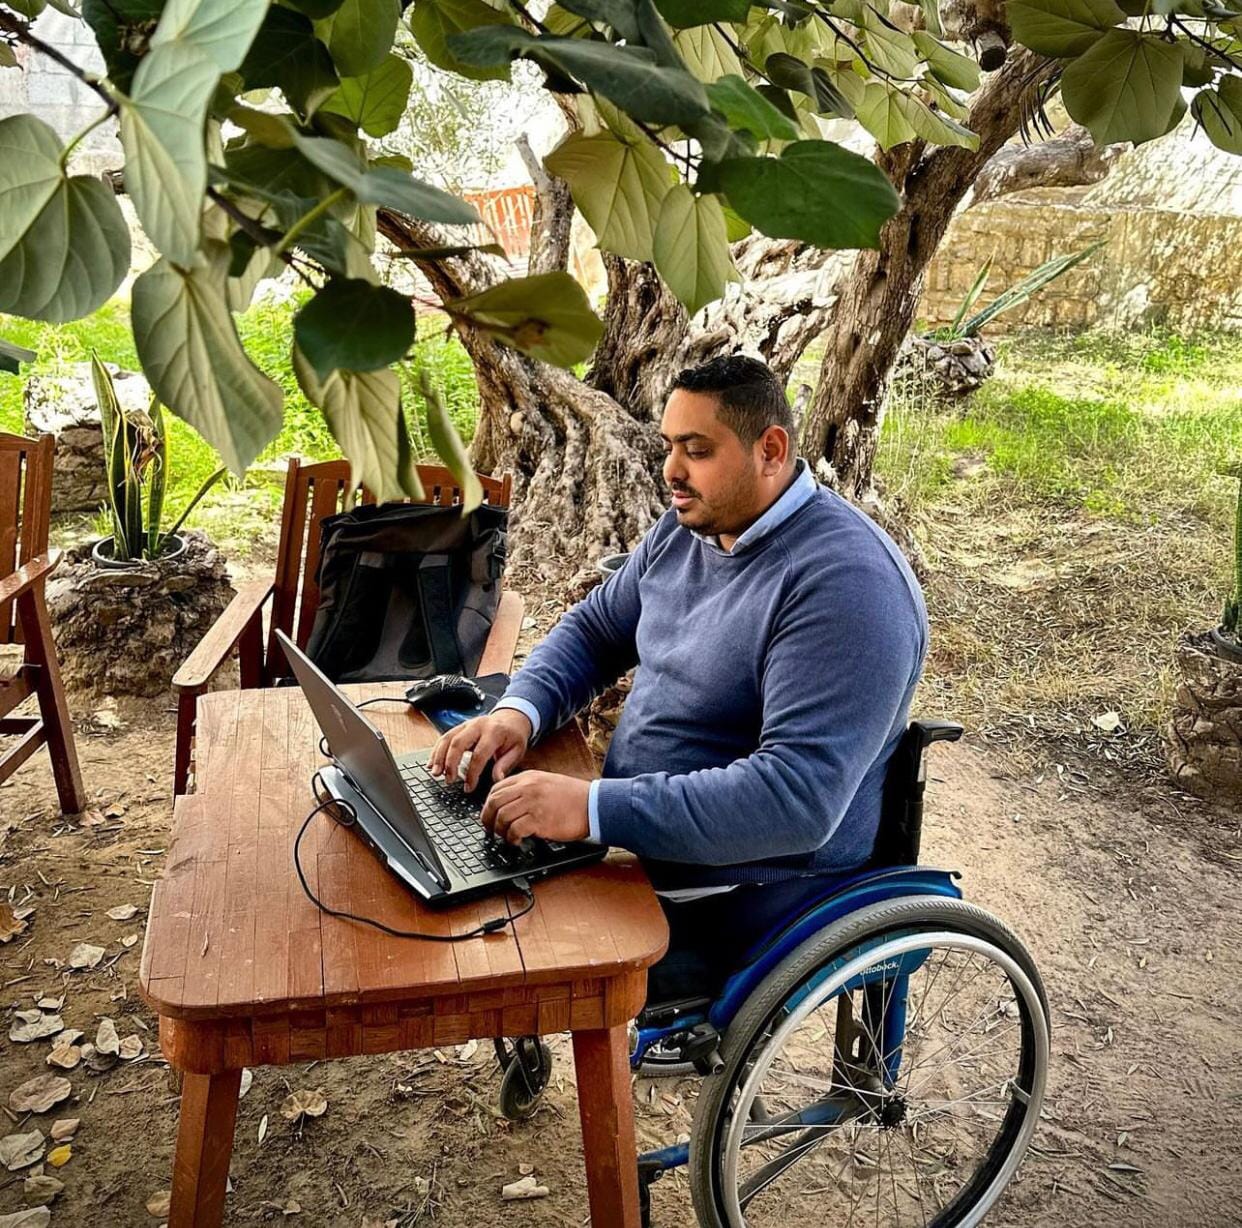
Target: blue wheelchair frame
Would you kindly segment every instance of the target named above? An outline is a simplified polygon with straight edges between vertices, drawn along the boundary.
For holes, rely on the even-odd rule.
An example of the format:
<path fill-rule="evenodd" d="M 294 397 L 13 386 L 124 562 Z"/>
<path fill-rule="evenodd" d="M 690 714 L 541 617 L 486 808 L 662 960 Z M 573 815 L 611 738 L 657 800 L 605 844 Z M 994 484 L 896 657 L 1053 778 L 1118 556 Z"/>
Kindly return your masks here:
<path fill-rule="evenodd" d="M 900 897 L 916 896 L 961 899 L 963 894 L 956 884 L 957 872 L 917 866 L 905 866 L 866 870 L 835 884 L 828 895 L 791 923 L 786 923 L 761 943 L 754 959 L 728 979 L 717 997 L 700 1011 L 688 1011 L 665 1025 L 639 1027 L 636 1046 L 630 1060 L 632 1069 L 639 1069 L 648 1050 L 664 1039 L 685 1033 L 697 1025 L 709 1024 L 715 1033 L 722 1034 L 750 996 L 781 962 L 802 943 L 826 927 L 867 906 Z M 905 1028 L 905 997 L 899 990 L 890 994 L 883 1024 L 883 1048 L 888 1057 L 887 1079 L 895 1080 L 900 1059 L 900 1040 Z M 640 1179 L 647 1184 L 666 1171 L 689 1163 L 688 1143 L 642 1153 L 638 1159 Z M 892 969 L 883 969 L 868 978 L 862 975 L 845 988 L 858 988 L 869 980 L 891 979 Z M 921 962 L 921 953 L 915 952 L 909 966 L 903 965 L 897 975 L 907 978 Z M 809 993 L 833 968 L 820 969 L 802 990 Z"/>

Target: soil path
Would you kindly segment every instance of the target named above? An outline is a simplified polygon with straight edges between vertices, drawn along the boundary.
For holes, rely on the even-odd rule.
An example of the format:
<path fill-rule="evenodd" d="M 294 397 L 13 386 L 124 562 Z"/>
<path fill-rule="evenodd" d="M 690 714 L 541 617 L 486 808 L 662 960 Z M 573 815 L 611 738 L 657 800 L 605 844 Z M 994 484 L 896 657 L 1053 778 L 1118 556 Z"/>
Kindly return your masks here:
<path fill-rule="evenodd" d="M 1134 798 L 1126 787 L 1050 767 L 1034 779 L 1007 774 L 1006 760 L 981 747 L 936 750 L 924 860 L 962 869 L 966 896 L 1012 923 L 1026 937 L 1046 981 L 1054 1016 L 1053 1067 L 1045 1120 L 1021 1176 L 990 1222 L 1018 1228 L 1113 1225 L 1206 1228 L 1242 1223 L 1242 1085 L 1236 1036 L 1242 974 L 1236 942 L 1240 909 L 1238 824 L 1160 797 Z M 102 810 L 125 808 L 90 832 L 68 827 L 48 806 L 53 790 L 45 756 L 36 756 L 0 792 L 0 898 L 36 906 L 28 930 L 0 948 L 0 1001 L 6 1009 L 0 1040 L 0 1098 L 47 1067 L 48 1040 L 19 1045 L 6 1039 L 13 1009 L 30 1009 L 42 994 L 65 995 L 64 1024 L 93 1036 L 103 1015 L 145 1040 L 150 1056 L 93 1077 L 81 1067 L 71 1072 L 72 1100 L 20 1127 L 48 1132 L 56 1116 L 83 1119 L 52 1215 L 53 1228 L 124 1228 L 161 1223 L 144 1209 L 149 1195 L 168 1186 L 177 1104 L 169 1073 L 158 1060 L 153 1018 L 134 990 L 140 945 L 124 948 L 119 939 L 142 931 L 142 916 L 120 923 L 105 916 L 116 905 L 145 906 L 167 842 L 172 729 L 158 711 L 107 734 L 79 734 L 86 784 Z M 515 1127 L 494 1115 L 497 1073 L 489 1046 L 257 1072 L 240 1109 L 226 1224 L 271 1222 L 330 1228 L 432 1222 L 450 1228 L 583 1225 L 586 1205 L 572 1070 L 564 1038 L 557 1039 L 554 1085 L 535 1119 Z M 640 1139 L 647 1146 L 671 1143 L 688 1128 L 694 1081 L 636 1084 Z M 656 1225 L 692 1224 L 686 1181 L 672 1177 L 654 1189 Z M 327 1094 L 328 1112 L 298 1132 L 279 1112 L 289 1091 L 316 1087 Z M 502 1204 L 498 1193 L 528 1163 L 552 1193 L 536 1203 Z M 82 940 L 106 947 L 99 968 L 71 974 L 56 966 Z M 0 1216 L 22 1207 L 22 1184 L 0 1170 Z"/>

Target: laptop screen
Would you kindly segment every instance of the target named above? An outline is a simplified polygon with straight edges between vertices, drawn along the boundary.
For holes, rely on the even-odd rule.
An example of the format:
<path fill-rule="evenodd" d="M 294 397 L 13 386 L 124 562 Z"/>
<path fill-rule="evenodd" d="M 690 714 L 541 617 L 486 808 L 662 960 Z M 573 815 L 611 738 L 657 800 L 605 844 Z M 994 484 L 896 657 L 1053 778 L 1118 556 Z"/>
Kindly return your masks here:
<path fill-rule="evenodd" d="M 401 776 L 390 749 L 382 734 L 365 716 L 279 628 L 276 635 L 320 729 L 326 738 L 331 756 L 348 775 L 357 789 L 402 839 L 423 856 L 429 866 L 447 883 L 449 878 L 436 849 L 425 833 L 418 812 Z"/>

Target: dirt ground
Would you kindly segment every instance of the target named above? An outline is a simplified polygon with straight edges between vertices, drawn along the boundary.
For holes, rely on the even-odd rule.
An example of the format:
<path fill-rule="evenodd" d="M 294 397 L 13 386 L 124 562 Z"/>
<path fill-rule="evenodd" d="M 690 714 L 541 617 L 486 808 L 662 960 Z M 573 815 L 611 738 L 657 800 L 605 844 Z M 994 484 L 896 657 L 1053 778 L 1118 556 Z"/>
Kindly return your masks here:
<path fill-rule="evenodd" d="M 961 869 L 966 897 L 992 910 L 1023 933 L 1046 980 L 1053 1011 L 1053 1065 L 1044 1121 L 1019 1179 L 989 1222 L 1008 1226 L 1117 1225 L 1204 1228 L 1242 1223 L 1242 1078 L 1236 1034 L 1242 967 L 1237 948 L 1242 842 L 1236 816 L 1210 812 L 1163 789 L 1136 791 L 1098 765 L 1041 763 L 1034 772 L 1007 753 L 968 743 L 935 752 L 924 861 Z M 47 757 L 38 755 L 0 789 L 0 898 L 33 909 L 26 931 L 0 947 L 0 983 L 6 1016 L 0 1039 L 0 1094 L 47 1070 L 48 1039 L 15 1044 L 6 1036 L 13 1012 L 64 993 L 63 1024 L 93 1037 L 103 1016 L 144 1041 L 146 1055 L 94 1076 L 81 1065 L 68 1073 L 72 1097 L 46 1114 L 14 1116 L 0 1133 L 49 1129 L 57 1118 L 81 1117 L 70 1160 L 54 1173 L 65 1187 L 51 1207 L 54 1228 L 159 1225 L 144 1204 L 168 1185 L 178 1106 L 171 1076 L 158 1057 L 154 1018 L 135 992 L 140 942 L 126 949 L 120 939 L 141 932 L 151 881 L 159 874 L 169 826 L 173 724 L 167 711 L 123 711 L 119 728 L 101 730 L 83 707 L 77 736 L 87 788 L 106 821 L 91 829 L 70 826 L 56 812 Z M 493 1112 L 499 1077 L 489 1046 L 256 1071 L 239 1111 L 226 1223 L 280 1222 L 348 1228 L 433 1222 L 451 1228 L 479 1225 L 581 1225 L 587 1218 L 573 1075 L 565 1038 L 557 1038 L 554 1085 L 532 1122 L 512 1126 Z M 641 1145 L 666 1145 L 688 1130 L 695 1081 L 638 1081 L 635 1090 Z M 656 1225 L 693 1223 L 687 1183 L 677 1176 L 654 1187 Z M 328 1110 L 298 1130 L 280 1114 L 290 1091 L 322 1088 Z M 502 1203 L 499 1190 L 528 1164 L 551 1193 L 535 1203 Z M 23 1207 L 22 1174 L 0 1171 L 0 1218 Z M 106 951 L 94 970 L 69 971 L 69 952 L 82 941 Z M 130 921 L 111 920 L 106 910 L 130 903 L 141 911 Z"/>

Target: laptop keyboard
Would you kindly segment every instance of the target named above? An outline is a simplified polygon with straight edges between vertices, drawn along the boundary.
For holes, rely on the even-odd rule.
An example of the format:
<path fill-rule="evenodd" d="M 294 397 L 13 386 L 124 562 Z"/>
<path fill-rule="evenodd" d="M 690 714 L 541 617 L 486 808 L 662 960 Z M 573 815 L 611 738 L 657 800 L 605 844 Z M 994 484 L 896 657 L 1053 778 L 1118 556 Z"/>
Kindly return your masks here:
<path fill-rule="evenodd" d="M 436 781 L 421 763 L 401 765 L 401 774 L 427 831 L 441 856 L 464 877 L 484 873 L 520 871 L 543 859 L 531 851 L 490 837 L 479 821 L 479 805 L 466 799 L 461 782 L 449 785 Z"/>

